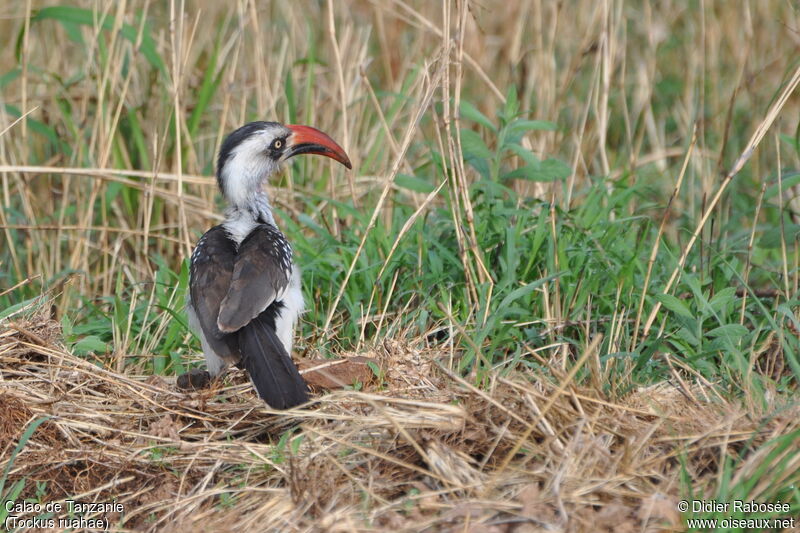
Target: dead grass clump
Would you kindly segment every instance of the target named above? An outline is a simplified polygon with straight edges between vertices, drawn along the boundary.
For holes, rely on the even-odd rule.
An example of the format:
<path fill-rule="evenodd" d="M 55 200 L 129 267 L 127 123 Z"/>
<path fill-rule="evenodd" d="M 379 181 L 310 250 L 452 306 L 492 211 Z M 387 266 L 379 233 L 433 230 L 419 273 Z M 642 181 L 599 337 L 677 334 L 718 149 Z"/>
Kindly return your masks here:
<path fill-rule="evenodd" d="M 566 531 L 635 531 L 681 526 L 675 505 L 680 497 L 681 455 L 698 487 L 715 480 L 721 452 L 743 458 L 743 468 L 753 469 L 759 463 L 747 460 L 754 445 L 799 427 L 797 412 L 762 417 L 699 386 L 682 392 L 666 384 L 638 390 L 619 403 L 604 397 L 601 391 L 573 383 L 562 387 L 544 377 L 517 374 L 505 379 L 496 375 L 487 389 L 476 389 L 437 364 L 434 352 L 407 350 L 406 371 L 421 373 L 417 383 L 391 376 L 364 384 L 365 391 L 341 390 L 317 397 L 312 406 L 275 416 L 254 394 L 243 376 L 235 373 L 210 389 L 184 394 L 165 378 L 124 375 L 109 371 L 67 353 L 57 343 L 37 343 L 54 327 L 46 321 L 20 328 L 6 325 L 0 333 L 0 361 L 2 365 L 0 434 L 6 459 L 27 424 L 39 415 L 52 417 L 37 430 L 12 465 L 10 479 L 27 478 L 26 495 L 32 496 L 37 482 L 46 482 L 46 500 L 121 501 L 126 512 L 112 518 L 116 528 L 158 531 L 183 530 L 191 526 L 217 530 L 275 530 L 299 528 L 335 531 L 369 530 Z M 400 364 L 400 344 L 367 353 L 381 364 Z"/>
<path fill-rule="evenodd" d="M 21 436 L 25 426 L 32 418 L 32 413 L 19 398 L 10 394 L 4 393 L 0 395 L 0 403 L 3 407 L 2 416 L 0 416 L 0 447 L 5 450 L 11 446 Z"/>

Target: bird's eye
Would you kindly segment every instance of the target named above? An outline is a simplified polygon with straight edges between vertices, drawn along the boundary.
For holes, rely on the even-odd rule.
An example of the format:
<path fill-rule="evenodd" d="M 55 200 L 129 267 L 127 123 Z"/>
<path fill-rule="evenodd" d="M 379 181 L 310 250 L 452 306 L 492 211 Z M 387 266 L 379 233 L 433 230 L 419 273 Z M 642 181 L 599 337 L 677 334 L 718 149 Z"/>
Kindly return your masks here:
<path fill-rule="evenodd" d="M 283 144 L 283 141 L 280 139 L 275 139 L 272 144 L 272 148 L 277 150 L 281 148 Z"/>

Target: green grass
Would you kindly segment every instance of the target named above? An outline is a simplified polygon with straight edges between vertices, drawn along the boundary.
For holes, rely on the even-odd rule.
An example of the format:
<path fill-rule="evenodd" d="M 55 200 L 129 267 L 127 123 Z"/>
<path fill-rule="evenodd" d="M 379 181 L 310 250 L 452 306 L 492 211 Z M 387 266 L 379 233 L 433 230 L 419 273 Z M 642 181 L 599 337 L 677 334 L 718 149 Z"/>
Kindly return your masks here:
<path fill-rule="evenodd" d="M 9 515 L 9 504 L 6 502 L 13 502 L 17 503 L 19 497 L 26 484 L 24 478 L 17 480 L 7 491 L 5 487 L 8 477 L 15 460 L 19 453 L 24 448 L 35 431 L 43 422 L 47 421 L 49 417 L 40 417 L 32 421 L 27 427 L 20 437 L 16 446 L 10 455 L 4 468 L 2 478 L 0 478 L 0 498 L 4 503 L 3 507 L 0 511 L 0 519 L 5 524 L 6 520 Z"/>

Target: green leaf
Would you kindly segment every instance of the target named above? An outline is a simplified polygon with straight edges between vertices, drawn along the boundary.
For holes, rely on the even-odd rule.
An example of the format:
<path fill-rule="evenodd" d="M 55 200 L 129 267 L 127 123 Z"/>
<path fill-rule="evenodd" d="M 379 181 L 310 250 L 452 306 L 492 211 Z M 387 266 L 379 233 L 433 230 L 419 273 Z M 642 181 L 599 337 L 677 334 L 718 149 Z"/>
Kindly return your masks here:
<path fill-rule="evenodd" d="M 507 127 L 509 134 L 515 134 L 533 130 L 554 131 L 558 128 L 555 123 L 549 121 L 539 120 L 529 120 L 519 119 L 514 121 Z"/>
<path fill-rule="evenodd" d="M 719 313 L 724 308 L 731 302 L 733 301 L 736 295 L 736 288 L 732 287 L 726 287 L 715 294 L 713 298 L 712 297 L 709 303 L 711 308 L 715 313 Z"/>
<path fill-rule="evenodd" d="M 539 165 L 528 165 L 521 167 L 519 167 L 503 174 L 500 179 L 503 181 L 510 179 L 524 179 L 532 181 L 546 181 L 548 180 L 539 179 Z"/>
<path fill-rule="evenodd" d="M 21 309 L 25 307 L 41 297 L 37 296 L 17 303 L 10 306 L 0 312 L 0 321 L 12 315 Z"/>
<path fill-rule="evenodd" d="M 523 179 L 531 181 L 545 182 L 554 181 L 553 178 L 541 172 L 539 166 L 526 165 L 526 166 L 515 169 L 506 173 L 501 176 L 502 181 L 510 179 Z"/>
<path fill-rule="evenodd" d="M 528 165 L 537 166 L 541 163 L 541 160 L 530 150 L 516 143 L 508 143 L 504 146 L 525 161 Z"/>
<path fill-rule="evenodd" d="M 800 329 L 800 322 L 797 318 L 793 310 L 793 306 L 796 307 L 798 303 L 795 301 L 791 301 L 789 302 L 785 302 L 779 305 L 777 309 L 782 314 L 789 320 L 790 320 L 796 329 Z"/>
<path fill-rule="evenodd" d="M 402 174 L 398 174 L 395 180 L 395 184 L 399 187 L 416 192 L 428 194 L 434 190 L 435 186 L 425 180 L 415 176 Z"/>
<path fill-rule="evenodd" d="M 304 440 L 305 440 L 305 435 L 301 434 L 291 440 L 290 445 L 291 452 L 293 455 L 297 455 Z"/>
<path fill-rule="evenodd" d="M 310 216 L 304 213 L 298 213 L 297 220 L 301 223 L 303 228 L 312 230 L 318 236 L 327 240 L 329 244 L 338 242 L 330 234 L 326 229 L 321 226 Z"/>
<path fill-rule="evenodd" d="M 373 373 L 376 378 L 381 379 L 382 379 L 382 377 L 383 373 L 378 365 L 374 362 L 370 360 L 370 361 L 367 362 L 367 365 Z"/>
<path fill-rule="evenodd" d="M 20 438 L 18 443 L 11 455 L 4 470 L 2 478 L 0 478 L 0 497 L 3 501 L 7 500 L 8 495 L 3 493 L 3 492 L 8 475 L 19 452 L 23 449 L 34 432 L 42 423 L 50 419 L 49 415 L 32 421 Z M 12 491 L 17 490 L 15 486 Z"/>
<path fill-rule="evenodd" d="M 62 21 L 62 24 L 69 39 L 74 42 L 83 46 L 84 42 L 83 37 L 81 31 L 80 26 L 81 25 L 66 21 Z"/>
<path fill-rule="evenodd" d="M 770 199 L 777 196 L 779 192 L 779 184 L 782 188 L 784 193 L 784 198 L 788 194 L 793 194 L 787 190 L 799 184 L 800 184 L 800 172 L 787 172 L 782 175 L 780 185 L 777 181 L 777 177 L 774 177 L 776 183 L 765 190 L 764 199 Z"/>
<path fill-rule="evenodd" d="M 690 319 L 694 318 L 686 303 L 674 296 L 669 294 L 659 294 L 655 296 L 662 304 L 667 309 L 676 314 Z"/>
<path fill-rule="evenodd" d="M 205 114 L 221 81 L 227 63 L 223 63 L 217 74 L 216 69 L 219 51 L 221 44 L 221 34 L 217 39 L 204 70 L 204 76 L 195 105 L 188 122 L 188 127 L 191 138 L 195 136 L 201 119 Z"/>
<path fill-rule="evenodd" d="M 562 161 L 554 158 L 548 158 L 541 163 L 541 172 L 554 180 L 567 178 L 572 172 L 571 167 Z"/>
<path fill-rule="evenodd" d="M 72 155 L 72 150 L 69 144 L 63 141 L 56 131 L 51 127 L 42 122 L 32 118 L 31 115 L 27 115 L 25 120 L 32 131 L 47 138 L 51 142 L 53 146 L 69 155 Z M 22 117 L 22 113 L 20 109 L 10 104 L 5 104 L 5 111 L 16 118 Z"/>
<path fill-rule="evenodd" d="M 296 96 L 291 69 L 287 69 L 284 85 L 284 90 L 288 111 L 289 123 L 297 123 L 297 113 Z"/>
<path fill-rule="evenodd" d="M 22 69 L 19 67 L 15 67 L 10 70 L 6 73 L 0 76 L 0 88 L 2 88 L 9 83 L 16 79 L 21 75 Z"/>
<path fill-rule="evenodd" d="M 507 122 L 517 115 L 519 111 L 519 105 L 516 87 L 515 85 L 511 84 L 507 92 L 506 101 L 502 115 L 502 118 Z"/>
<path fill-rule="evenodd" d="M 786 244 L 791 243 L 797 239 L 800 235 L 800 224 L 785 223 L 782 229 L 779 225 L 766 230 L 759 239 L 759 246 L 765 248 L 779 248 L 785 235 Z"/>
<path fill-rule="evenodd" d="M 22 478 L 15 483 L 7 494 L 0 495 L 3 502 L 2 508 L 0 508 L 0 520 L 4 523 L 9 513 L 6 509 L 6 502 L 15 502 L 24 488 L 26 479 Z"/>
<path fill-rule="evenodd" d="M 492 157 L 492 153 L 478 133 L 472 130 L 461 128 L 461 141 L 463 157 L 466 159 L 473 158 L 477 158 L 488 159 Z"/>
<path fill-rule="evenodd" d="M 793 137 L 789 135 L 785 134 L 779 134 L 780 140 L 788 145 L 800 154 L 800 140 L 797 136 Z"/>
<path fill-rule="evenodd" d="M 467 101 L 462 100 L 459 108 L 461 117 L 482 125 L 494 132 L 498 131 L 492 123 L 491 120 L 478 110 L 474 105 Z"/>
<path fill-rule="evenodd" d="M 506 173 L 501 177 L 501 180 L 512 179 L 524 179 L 532 181 L 545 182 L 550 182 L 564 179 L 571 174 L 571 169 L 567 165 L 560 161 L 555 159 L 547 159 L 545 161 L 527 165 L 513 170 Z"/>
<path fill-rule="evenodd" d="M 681 327 L 678 331 L 675 332 L 675 337 L 681 340 L 686 344 L 693 347 L 696 347 L 700 345 L 700 341 L 689 329 L 685 327 Z"/>
<path fill-rule="evenodd" d="M 546 279 L 542 279 L 527 284 L 512 291 L 503 299 L 498 309 L 498 313 L 504 317 L 509 311 L 509 307 L 512 302 L 527 295 L 540 286 L 546 281 Z"/>
<path fill-rule="evenodd" d="M 727 338 L 733 341 L 736 341 L 748 333 L 748 329 L 742 325 L 736 324 L 727 324 L 713 329 L 707 332 L 706 336 L 714 338 Z"/>
<path fill-rule="evenodd" d="M 126 114 L 127 124 L 130 129 L 129 139 L 128 140 L 131 144 L 132 155 L 138 156 L 138 168 L 150 168 L 149 150 L 147 144 L 144 132 L 139 121 L 136 111 L 129 109 Z"/>
<path fill-rule="evenodd" d="M 73 351 L 84 354 L 92 352 L 98 354 L 109 353 L 109 345 L 97 336 L 93 335 L 88 335 L 73 345 Z"/>

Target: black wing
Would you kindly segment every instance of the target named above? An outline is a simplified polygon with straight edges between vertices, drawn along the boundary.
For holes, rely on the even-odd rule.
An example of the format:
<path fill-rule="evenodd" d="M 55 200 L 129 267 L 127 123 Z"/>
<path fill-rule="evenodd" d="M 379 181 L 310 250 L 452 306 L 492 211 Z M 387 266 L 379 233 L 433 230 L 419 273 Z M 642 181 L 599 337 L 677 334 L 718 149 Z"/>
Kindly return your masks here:
<path fill-rule="evenodd" d="M 218 328 L 218 320 L 220 305 L 229 290 L 236 257 L 236 246 L 222 226 L 218 225 L 212 228 L 203 235 L 197 244 L 191 258 L 190 275 L 190 294 L 191 302 L 207 341 L 216 354 L 231 362 L 237 362 L 239 358 L 238 340 L 230 338 Z"/>
<path fill-rule="evenodd" d="M 271 225 L 263 224 L 256 227 L 240 244 L 235 260 L 228 290 L 220 306 L 217 322 L 218 329 L 225 333 L 237 331 L 249 323 L 275 301 L 280 300 L 288 285 L 291 277 L 292 253 L 289 243 L 278 229 Z"/>

